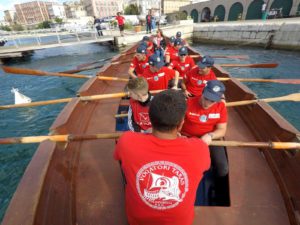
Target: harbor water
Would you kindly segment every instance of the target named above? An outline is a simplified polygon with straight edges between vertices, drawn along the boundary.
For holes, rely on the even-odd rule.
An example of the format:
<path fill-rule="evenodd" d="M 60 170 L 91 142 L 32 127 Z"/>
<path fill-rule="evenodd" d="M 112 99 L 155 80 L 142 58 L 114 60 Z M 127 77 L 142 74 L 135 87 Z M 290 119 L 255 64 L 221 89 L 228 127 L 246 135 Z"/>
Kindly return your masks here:
<path fill-rule="evenodd" d="M 192 46 L 203 54 L 218 55 L 238 55 L 245 54 L 249 56 L 249 60 L 216 59 L 216 63 L 252 63 L 275 62 L 279 63 L 279 67 L 273 69 L 227 68 L 233 77 L 274 79 L 281 78 L 300 78 L 299 70 L 300 58 L 300 52 L 272 50 L 264 50 L 260 48 L 252 48 L 244 46 L 224 46 L 196 44 Z M 29 97 L 34 101 L 46 100 L 76 96 L 76 92 L 86 80 L 82 79 L 55 77 L 44 77 L 13 75 L 5 74 L 1 69 L 0 74 L 0 105 L 14 104 L 14 97 L 10 90 L 13 88 L 18 88 L 20 92 Z M 110 47 L 96 44 L 87 44 L 36 51 L 28 60 L 10 62 L 9 66 L 22 67 L 55 72 L 76 68 L 77 65 L 111 57 L 119 52 L 112 52 Z M 7 137 L 24 136 L 47 135 L 50 127 L 59 113 L 63 109 L 64 104 L 53 105 L 25 108 L 4 110 L 0 110 L 0 138 Z M 2 221 L 3 216 L 11 198 L 26 168 L 39 144 L 19 144 L 17 145 L 4 145 L 0 146 L 0 221 Z M 293 93 L 300 93 L 300 85 L 277 84 L 271 83 L 249 83 L 244 83 L 257 94 L 258 98 L 264 98 L 281 96 Z M 299 117 L 300 107 L 300 102 L 280 102 L 271 104 L 281 115 L 300 131 L 300 121 Z M 81 73 L 89 75 L 95 74 L 96 70 Z"/>

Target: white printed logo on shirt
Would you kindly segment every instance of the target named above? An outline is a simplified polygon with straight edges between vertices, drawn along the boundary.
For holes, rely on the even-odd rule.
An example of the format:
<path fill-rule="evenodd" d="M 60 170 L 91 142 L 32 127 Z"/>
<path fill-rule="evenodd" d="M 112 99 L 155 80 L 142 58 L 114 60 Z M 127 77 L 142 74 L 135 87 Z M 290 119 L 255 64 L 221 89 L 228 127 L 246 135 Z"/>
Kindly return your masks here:
<path fill-rule="evenodd" d="M 207 116 L 209 117 L 207 118 L 216 119 L 220 118 L 220 113 L 211 113 Z"/>
<path fill-rule="evenodd" d="M 155 161 L 145 165 L 140 169 L 136 175 L 136 187 L 140 197 L 144 203 L 151 207 L 155 209 L 162 210 L 170 209 L 175 207 L 182 202 L 187 192 L 189 187 L 189 183 L 188 179 L 187 174 L 183 168 L 176 164 L 171 162 L 165 161 Z"/>

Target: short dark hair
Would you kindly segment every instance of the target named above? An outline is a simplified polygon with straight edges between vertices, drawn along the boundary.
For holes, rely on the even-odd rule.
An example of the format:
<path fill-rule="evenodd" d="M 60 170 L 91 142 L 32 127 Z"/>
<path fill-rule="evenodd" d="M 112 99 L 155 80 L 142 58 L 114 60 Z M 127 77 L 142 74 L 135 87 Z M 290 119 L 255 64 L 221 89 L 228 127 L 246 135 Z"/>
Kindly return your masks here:
<path fill-rule="evenodd" d="M 184 118 L 186 110 L 186 103 L 185 98 L 182 92 L 170 89 L 165 91 L 161 92 L 154 97 L 151 103 L 149 111 L 149 115 L 153 128 L 161 132 L 170 131 L 176 128 Z"/>

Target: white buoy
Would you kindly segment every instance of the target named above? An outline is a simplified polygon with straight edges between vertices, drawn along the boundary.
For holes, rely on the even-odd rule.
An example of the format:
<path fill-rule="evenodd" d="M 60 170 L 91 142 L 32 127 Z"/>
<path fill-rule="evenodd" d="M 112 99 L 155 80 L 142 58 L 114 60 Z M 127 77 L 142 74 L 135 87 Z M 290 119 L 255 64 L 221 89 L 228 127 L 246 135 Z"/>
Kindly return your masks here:
<path fill-rule="evenodd" d="M 15 104 L 30 103 L 32 101 L 31 98 L 28 97 L 19 92 L 19 90 L 15 88 L 12 88 L 11 92 L 14 93 L 15 99 Z"/>

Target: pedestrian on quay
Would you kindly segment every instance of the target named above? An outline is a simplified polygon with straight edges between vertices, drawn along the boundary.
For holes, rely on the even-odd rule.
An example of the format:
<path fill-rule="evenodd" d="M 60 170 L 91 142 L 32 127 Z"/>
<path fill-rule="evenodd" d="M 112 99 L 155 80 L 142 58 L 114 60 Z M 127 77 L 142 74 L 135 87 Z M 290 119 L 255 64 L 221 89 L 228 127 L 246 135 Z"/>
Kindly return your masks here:
<path fill-rule="evenodd" d="M 192 225 L 194 218 L 194 205 L 197 189 L 205 171 L 210 167 L 210 158 L 207 145 L 200 138 L 191 138 L 179 137 L 178 133 L 183 125 L 186 108 L 186 103 L 184 95 L 180 91 L 172 90 L 166 90 L 156 95 L 151 102 L 149 113 L 150 120 L 152 124 L 152 134 L 146 134 L 134 132 L 125 132 L 119 139 L 114 152 L 114 158 L 120 162 L 122 172 L 125 182 L 125 205 L 127 218 L 130 225 L 150 225 L 161 224 L 184 225 Z"/>
<path fill-rule="evenodd" d="M 261 8 L 262 12 L 262 20 L 266 20 L 267 18 L 268 13 L 267 12 L 267 4 L 265 0 L 262 6 L 262 10 Z"/>
<path fill-rule="evenodd" d="M 150 9 L 147 16 L 146 14 L 146 33 L 149 34 L 147 33 L 152 33 L 152 20 L 154 19 L 152 15 L 152 11 Z"/>
<path fill-rule="evenodd" d="M 121 35 L 123 38 L 124 34 L 125 18 L 122 16 L 120 12 L 117 12 L 117 15 L 115 19 L 117 20 L 118 25 L 120 32 Z"/>
<path fill-rule="evenodd" d="M 101 21 L 98 17 L 97 19 L 95 15 L 94 18 L 94 25 L 97 31 L 98 36 L 103 36 L 102 30 L 101 27 Z"/>

